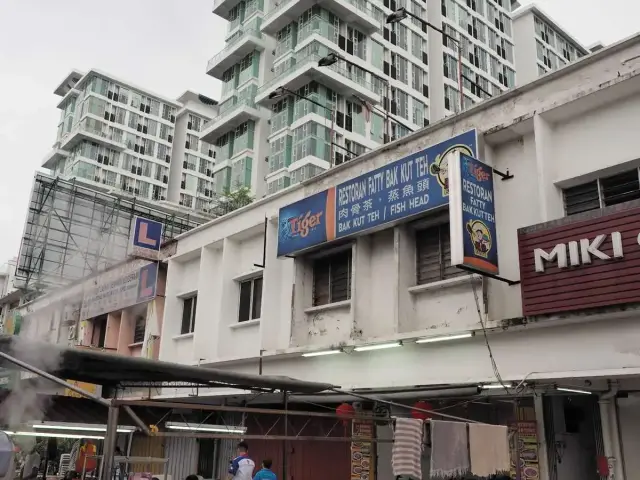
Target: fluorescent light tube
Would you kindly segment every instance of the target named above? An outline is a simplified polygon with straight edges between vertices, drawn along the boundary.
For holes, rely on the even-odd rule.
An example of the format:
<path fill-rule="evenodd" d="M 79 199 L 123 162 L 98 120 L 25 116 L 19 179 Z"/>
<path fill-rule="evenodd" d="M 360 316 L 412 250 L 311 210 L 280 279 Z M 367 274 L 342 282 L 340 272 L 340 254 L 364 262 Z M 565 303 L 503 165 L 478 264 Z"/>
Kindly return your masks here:
<path fill-rule="evenodd" d="M 492 384 L 488 384 L 480 385 L 478 386 L 482 389 L 500 389 L 509 388 L 513 388 L 513 384 L 505 383 L 504 387 L 503 385 L 499 383 L 496 383 Z"/>
<path fill-rule="evenodd" d="M 305 357 L 309 357 L 322 356 L 336 354 L 342 353 L 342 351 L 340 350 L 326 350 L 324 351 L 320 351 L 303 353 L 302 356 Z"/>
<path fill-rule="evenodd" d="M 400 347 L 402 344 L 399 342 L 394 342 L 390 343 L 373 345 L 368 345 L 355 347 L 354 350 L 357 352 L 369 351 L 376 350 L 392 348 L 396 347 Z"/>
<path fill-rule="evenodd" d="M 83 439 L 88 439 L 103 440 L 104 436 L 85 435 L 75 434 L 60 433 L 46 432 L 13 432 L 5 431 L 8 435 L 19 436 L 45 437 L 56 438 Z"/>
<path fill-rule="evenodd" d="M 76 424 L 78 425 L 61 423 L 48 423 L 36 423 L 29 426 L 35 429 L 57 430 L 76 431 L 101 432 L 107 432 L 107 426 L 98 424 L 93 425 L 89 424 Z M 117 433 L 130 433 L 136 431 L 136 428 L 131 426 L 117 426 Z"/>
<path fill-rule="evenodd" d="M 238 426 L 212 425 L 208 424 L 192 425 L 181 422 L 166 422 L 165 425 L 167 429 L 178 430 L 193 431 L 238 434 L 242 434 L 246 433 L 247 429 L 246 427 Z"/>
<path fill-rule="evenodd" d="M 556 390 L 565 392 L 583 394 L 592 394 L 592 392 L 584 390 L 570 388 L 556 387 Z"/>
<path fill-rule="evenodd" d="M 441 336 L 427 337 L 416 340 L 415 344 L 416 343 L 420 344 L 425 343 L 432 343 L 453 340 L 468 338 L 472 337 L 474 335 L 470 332 L 465 333 L 452 335 Z"/>

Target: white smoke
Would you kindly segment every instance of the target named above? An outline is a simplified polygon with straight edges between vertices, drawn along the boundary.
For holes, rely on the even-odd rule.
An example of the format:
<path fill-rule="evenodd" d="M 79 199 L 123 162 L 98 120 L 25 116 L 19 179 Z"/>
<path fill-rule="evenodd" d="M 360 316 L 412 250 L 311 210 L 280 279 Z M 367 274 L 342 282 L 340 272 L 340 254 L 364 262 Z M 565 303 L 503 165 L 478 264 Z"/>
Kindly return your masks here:
<path fill-rule="evenodd" d="M 0 425 L 4 425 L 12 430 L 17 429 L 24 430 L 27 424 L 36 423 L 44 420 L 52 399 L 52 394 L 57 387 L 53 382 L 31 372 L 21 369 L 13 365 L 6 365 L 12 370 L 12 378 L 9 385 L 10 390 L 0 409 Z M 35 329 L 29 328 L 31 334 L 28 339 L 17 335 L 12 337 L 11 347 L 6 353 L 30 365 L 46 372 L 55 374 L 62 361 L 61 351 L 53 345 L 43 345 L 43 340 L 49 340 L 48 336 L 49 330 L 40 335 L 33 335 Z M 35 437 L 24 437 L 19 440 L 22 447 L 28 449 L 35 443 Z M 43 317 L 30 316 L 29 323 L 35 321 L 41 322 Z M 23 438 L 31 440 L 25 443 Z M 34 326 L 25 324 L 25 327 Z"/>

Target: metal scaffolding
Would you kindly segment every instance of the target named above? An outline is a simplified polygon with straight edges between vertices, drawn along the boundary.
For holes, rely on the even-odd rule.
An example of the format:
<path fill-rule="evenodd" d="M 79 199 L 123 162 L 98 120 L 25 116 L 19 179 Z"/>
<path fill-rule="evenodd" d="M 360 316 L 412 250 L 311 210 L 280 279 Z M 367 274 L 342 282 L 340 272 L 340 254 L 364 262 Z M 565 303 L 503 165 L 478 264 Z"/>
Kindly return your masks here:
<path fill-rule="evenodd" d="M 163 241 L 167 241 L 211 219 L 211 217 L 194 215 L 171 205 L 153 204 L 133 198 L 89 187 L 76 182 L 37 173 L 35 177 L 16 270 L 16 276 L 21 288 L 28 292 L 30 297 L 35 297 L 51 288 L 65 285 L 104 270 L 125 260 L 128 254 L 130 235 L 135 216 L 141 216 L 164 224 Z"/>

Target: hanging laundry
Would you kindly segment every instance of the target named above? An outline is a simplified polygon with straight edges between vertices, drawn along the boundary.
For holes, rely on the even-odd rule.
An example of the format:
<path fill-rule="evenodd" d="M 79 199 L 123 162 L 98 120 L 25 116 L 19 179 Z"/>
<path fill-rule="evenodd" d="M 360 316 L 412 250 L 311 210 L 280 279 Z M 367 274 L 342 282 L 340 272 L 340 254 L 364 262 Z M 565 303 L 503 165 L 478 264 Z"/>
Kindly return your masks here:
<path fill-rule="evenodd" d="M 421 460 L 423 449 L 423 430 L 424 424 L 421 419 L 403 418 L 397 418 L 396 421 L 394 435 L 394 442 L 392 452 L 392 465 L 394 477 L 402 476 L 412 478 L 418 480 L 422 480 Z"/>
<path fill-rule="evenodd" d="M 436 479 L 451 479 L 469 474 L 470 468 L 468 441 L 467 424 L 460 422 L 438 421 L 431 420 L 431 478 Z"/>
<path fill-rule="evenodd" d="M 510 457 L 508 437 L 508 431 L 507 426 L 483 424 L 469 424 L 469 441 L 470 465 L 472 474 L 478 477 L 488 477 L 510 472 Z"/>

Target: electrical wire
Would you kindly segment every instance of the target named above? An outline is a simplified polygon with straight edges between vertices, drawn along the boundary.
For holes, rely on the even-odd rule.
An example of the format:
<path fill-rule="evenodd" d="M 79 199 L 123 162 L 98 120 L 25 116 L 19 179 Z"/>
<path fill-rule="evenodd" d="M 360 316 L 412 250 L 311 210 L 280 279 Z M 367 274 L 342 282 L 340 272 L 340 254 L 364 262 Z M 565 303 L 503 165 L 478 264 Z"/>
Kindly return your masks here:
<path fill-rule="evenodd" d="M 496 362 L 494 357 L 488 337 L 486 329 L 484 320 L 480 309 L 480 305 L 478 296 L 474 282 L 470 282 L 473 293 L 477 311 L 481 327 L 482 327 L 483 335 L 488 352 L 494 375 L 499 383 L 504 388 L 507 395 L 511 394 L 508 387 L 504 382 L 501 376 Z"/>

